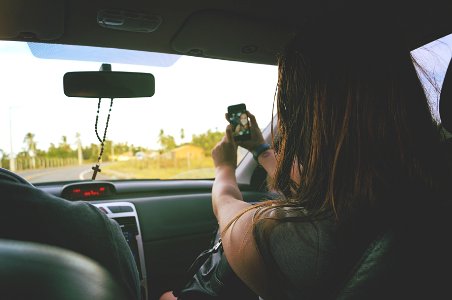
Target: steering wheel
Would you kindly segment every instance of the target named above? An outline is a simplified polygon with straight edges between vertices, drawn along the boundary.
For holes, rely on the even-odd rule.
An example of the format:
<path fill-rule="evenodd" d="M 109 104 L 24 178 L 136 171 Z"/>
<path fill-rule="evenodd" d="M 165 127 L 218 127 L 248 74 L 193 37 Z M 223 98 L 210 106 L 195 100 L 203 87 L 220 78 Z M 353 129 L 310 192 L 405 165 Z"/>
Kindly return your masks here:
<path fill-rule="evenodd" d="M 6 169 L 2 168 L 0 168 L 0 178 L 5 178 L 19 183 L 26 184 L 30 186 L 34 186 L 31 183 L 22 177 Z"/>

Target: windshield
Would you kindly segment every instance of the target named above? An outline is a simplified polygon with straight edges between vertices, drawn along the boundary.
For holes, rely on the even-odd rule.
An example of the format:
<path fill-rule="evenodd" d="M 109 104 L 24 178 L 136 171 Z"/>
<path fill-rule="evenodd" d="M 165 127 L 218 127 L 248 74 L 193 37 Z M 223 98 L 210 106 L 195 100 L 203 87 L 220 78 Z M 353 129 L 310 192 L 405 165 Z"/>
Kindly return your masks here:
<path fill-rule="evenodd" d="M 114 99 L 98 179 L 187 179 L 214 178 L 213 163 L 210 156 L 211 149 L 222 137 L 227 124 L 225 113 L 229 105 L 245 103 L 248 110 L 256 115 L 258 123 L 262 128 L 269 124 L 272 116 L 272 103 L 277 80 L 277 67 L 273 66 L 182 56 L 113 49 L 0 41 L 0 129 L 0 166 L 14 171 L 33 183 L 42 182 L 90 179 L 100 151 L 100 145 L 95 132 L 95 123 L 98 104 L 98 99 L 68 98 L 63 94 L 63 77 L 66 72 L 81 71 L 98 71 L 102 63 L 110 63 L 113 71 L 147 72 L 155 76 L 155 95 L 151 98 Z M 104 99 L 100 106 L 98 129 L 99 135 L 103 137 L 110 103 L 110 99 Z M 239 162 L 246 152 L 242 148 L 239 152 Z"/>

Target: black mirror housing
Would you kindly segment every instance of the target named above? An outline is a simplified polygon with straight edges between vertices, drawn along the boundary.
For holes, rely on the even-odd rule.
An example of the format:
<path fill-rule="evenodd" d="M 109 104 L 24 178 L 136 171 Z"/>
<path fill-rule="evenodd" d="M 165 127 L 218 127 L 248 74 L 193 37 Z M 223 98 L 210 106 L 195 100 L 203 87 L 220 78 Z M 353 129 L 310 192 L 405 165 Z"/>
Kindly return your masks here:
<path fill-rule="evenodd" d="M 63 78 L 64 94 L 69 97 L 96 98 L 126 98 L 151 97 L 155 94 L 155 79 L 153 75 L 149 73 L 126 72 L 110 71 L 89 71 L 85 72 L 69 72 L 65 74 Z"/>

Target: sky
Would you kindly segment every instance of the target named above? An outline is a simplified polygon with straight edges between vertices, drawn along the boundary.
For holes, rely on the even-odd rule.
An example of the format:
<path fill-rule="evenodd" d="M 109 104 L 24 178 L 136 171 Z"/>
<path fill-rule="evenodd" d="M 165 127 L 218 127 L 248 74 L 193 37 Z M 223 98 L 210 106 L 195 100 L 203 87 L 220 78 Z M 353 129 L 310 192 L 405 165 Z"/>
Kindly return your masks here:
<path fill-rule="evenodd" d="M 112 71 L 148 72 L 154 74 L 156 83 L 155 94 L 152 98 L 118 99 L 114 101 L 106 139 L 154 149 L 159 149 L 158 136 L 161 128 L 167 134 L 173 135 L 178 143 L 191 141 L 191 135 L 205 132 L 209 129 L 224 131 L 227 124 L 224 115 L 229 105 L 245 103 L 250 111 L 256 115 L 260 127 L 265 127 L 271 119 L 273 99 L 277 80 L 277 66 L 270 66 L 191 57 L 179 57 L 171 67 L 155 67 L 112 63 Z M 0 42 L 0 147 L 6 154 L 10 152 L 12 139 L 13 152 L 17 153 L 25 147 L 24 138 L 27 132 L 34 133 L 38 149 L 48 150 L 50 143 L 59 144 L 64 134 L 75 150 L 76 133 L 80 132 L 83 146 L 97 142 L 94 127 L 98 99 L 74 98 L 66 97 L 63 92 L 63 76 L 65 72 L 78 71 L 97 71 L 103 61 L 96 62 L 71 61 L 59 59 L 45 59 L 33 57 L 26 43 Z M 109 99 L 103 99 L 98 128 L 102 136 L 108 111 Z M 180 135 L 181 127 L 185 132 L 185 139 L 181 140 Z"/>

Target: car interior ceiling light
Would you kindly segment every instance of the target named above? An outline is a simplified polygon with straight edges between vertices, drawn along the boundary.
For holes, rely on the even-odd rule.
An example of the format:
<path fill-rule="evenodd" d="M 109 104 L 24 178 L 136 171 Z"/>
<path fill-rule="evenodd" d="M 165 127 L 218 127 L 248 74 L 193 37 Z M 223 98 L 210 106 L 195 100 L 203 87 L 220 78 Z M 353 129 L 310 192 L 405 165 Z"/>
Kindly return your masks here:
<path fill-rule="evenodd" d="M 97 18 L 97 23 L 102 27 L 110 29 L 126 31 L 132 32 L 149 33 L 154 32 L 159 27 L 162 22 L 162 17 L 157 15 L 151 15 L 138 12 L 113 9 L 102 9 L 98 11 Z"/>

